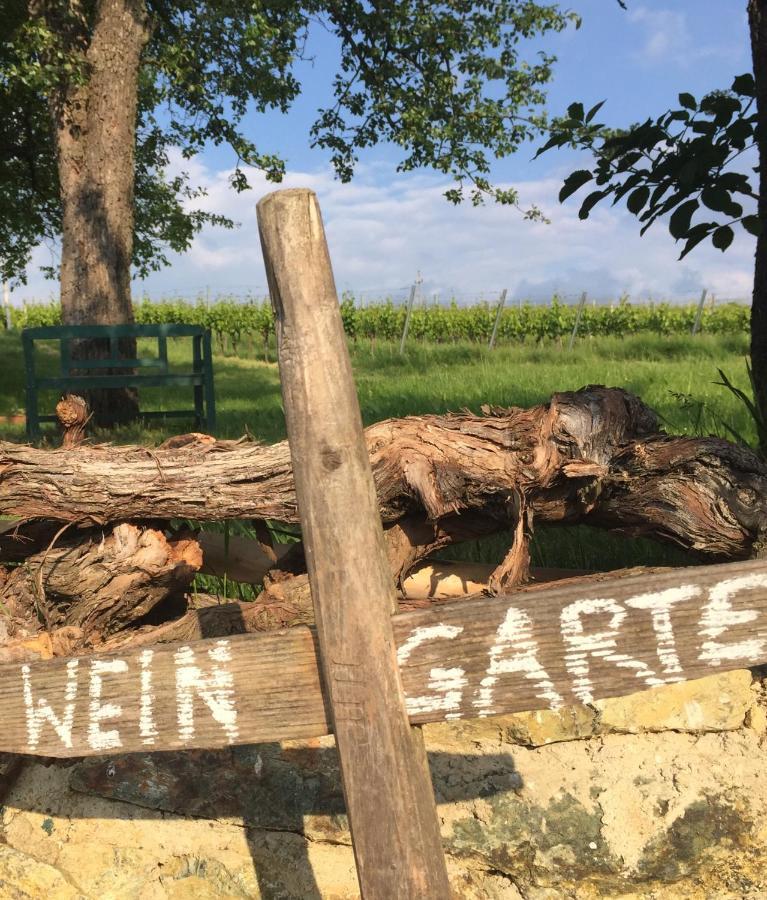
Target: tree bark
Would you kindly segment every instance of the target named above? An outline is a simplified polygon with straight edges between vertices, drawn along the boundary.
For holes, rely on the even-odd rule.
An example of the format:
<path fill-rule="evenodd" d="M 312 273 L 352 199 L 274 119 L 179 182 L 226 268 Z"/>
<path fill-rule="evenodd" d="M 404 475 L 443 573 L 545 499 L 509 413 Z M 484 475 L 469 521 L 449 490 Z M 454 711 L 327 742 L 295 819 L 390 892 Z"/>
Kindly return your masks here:
<path fill-rule="evenodd" d="M 159 603 L 175 596 L 182 598 L 202 563 L 202 553 L 196 541 L 180 537 L 169 540 L 159 531 L 125 523 L 106 533 L 99 530 L 69 538 L 65 532 L 45 550 L 28 558 L 24 564 L 5 573 L 0 588 L 0 602 L 14 620 L 24 623 L 29 632 L 29 621 L 38 620 L 48 627 L 74 626 L 81 631 L 83 641 L 95 641 L 131 625 L 146 617 Z"/>
<path fill-rule="evenodd" d="M 594 387 L 555 395 L 548 404 L 526 409 L 488 409 L 485 416 L 466 414 L 389 420 L 367 428 L 366 435 L 382 520 L 392 524 L 415 514 L 441 527 L 456 515 L 468 526 L 472 515 L 482 520 L 482 533 L 514 528 L 524 536 L 536 522 L 567 524 L 583 522 L 669 541 L 714 560 L 743 559 L 762 551 L 767 520 L 767 468 L 753 452 L 718 438 L 671 437 L 659 432 L 656 418 L 643 403 L 623 390 Z M 101 446 L 52 451 L 0 443 L 0 514 L 87 524 L 179 518 L 196 520 L 261 519 L 298 522 L 288 446 L 219 441 L 193 444 L 174 449 Z"/>
<path fill-rule="evenodd" d="M 43 0 L 31 0 L 31 15 L 44 17 L 51 28 L 63 39 L 65 48 L 84 76 L 64 78 L 50 95 L 49 105 L 54 127 L 62 209 L 61 300 L 63 323 L 72 325 L 117 324 L 133 322 L 130 285 L 134 219 L 134 164 L 140 58 L 150 31 L 144 0 L 100 0 L 90 9 L 73 2 L 62 7 Z M 91 392 L 89 399 L 97 425 L 107 425 L 135 417 L 138 410 L 136 392 L 127 390 Z M 93 340 L 72 349 L 74 358 L 102 357 L 106 348 Z M 135 356 L 135 342 L 121 341 L 121 353 L 128 358 Z"/>
<path fill-rule="evenodd" d="M 759 190 L 758 213 L 763 229 L 757 239 L 751 318 L 751 362 L 753 375 L 755 403 L 759 413 L 758 429 L 760 450 L 763 456 L 767 456 L 767 0 L 748 0 L 748 10 L 753 68 L 756 88 L 757 128 L 757 139 L 759 155 Z"/>

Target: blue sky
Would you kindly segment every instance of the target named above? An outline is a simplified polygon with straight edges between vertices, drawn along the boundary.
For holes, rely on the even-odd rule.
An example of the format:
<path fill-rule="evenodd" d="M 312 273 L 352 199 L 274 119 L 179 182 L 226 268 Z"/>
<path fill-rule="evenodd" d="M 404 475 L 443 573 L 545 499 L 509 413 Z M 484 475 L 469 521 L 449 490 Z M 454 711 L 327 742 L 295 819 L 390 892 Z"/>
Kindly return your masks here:
<path fill-rule="evenodd" d="M 587 289 L 594 298 L 609 299 L 625 291 L 636 297 L 692 298 L 705 286 L 719 297 L 748 298 L 752 274 L 753 240 L 741 233 L 726 255 L 706 246 L 677 263 L 678 249 L 662 224 L 640 238 L 635 219 L 619 208 L 599 208 L 586 223 L 577 218 L 578 200 L 559 205 L 557 195 L 563 176 L 583 162 L 573 151 L 550 152 L 534 162 L 532 145 L 496 165 L 494 179 L 518 187 L 522 204 L 537 203 L 551 219 L 551 225 L 527 223 L 512 209 L 490 205 L 478 209 L 451 206 L 441 197 L 450 182 L 426 170 L 405 176 L 396 173 L 398 150 L 382 145 L 363 154 L 354 181 L 346 186 L 334 179 L 326 152 L 309 147 L 308 131 L 318 108 L 327 102 L 338 53 L 332 38 L 318 28 L 312 35 L 307 51 L 314 61 L 301 63 L 297 72 L 305 90 L 287 116 L 272 114 L 248 117 L 246 128 L 261 150 L 281 153 L 289 165 L 285 186 L 308 186 L 317 191 L 323 212 L 338 286 L 371 297 L 385 290 L 404 289 L 420 270 L 426 292 L 469 299 L 508 288 L 512 297 L 544 298 L 555 290 L 572 297 Z M 599 119 L 618 126 L 662 112 L 685 90 L 697 95 L 729 85 L 734 75 L 751 69 L 744 0 L 628 0 L 628 11 L 621 10 L 615 0 L 573 0 L 571 7 L 583 15 L 583 26 L 529 45 L 529 53 L 544 48 L 559 56 L 547 104 L 552 113 L 561 113 L 573 99 L 589 104 L 607 100 Z M 231 154 L 218 147 L 183 165 L 209 192 L 205 207 L 227 213 L 242 225 L 234 232 L 210 229 L 198 236 L 190 252 L 134 289 L 152 296 L 264 292 L 265 280 L 255 224 L 255 202 L 273 187 L 255 172 L 252 191 L 237 195 L 228 188 L 227 178 L 233 162 Z M 48 296 L 56 287 L 32 272 L 28 286 L 14 292 L 15 299 Z M 42 247 L 36 256 L 38 262 L 49 263 L 52 251 Z"/>

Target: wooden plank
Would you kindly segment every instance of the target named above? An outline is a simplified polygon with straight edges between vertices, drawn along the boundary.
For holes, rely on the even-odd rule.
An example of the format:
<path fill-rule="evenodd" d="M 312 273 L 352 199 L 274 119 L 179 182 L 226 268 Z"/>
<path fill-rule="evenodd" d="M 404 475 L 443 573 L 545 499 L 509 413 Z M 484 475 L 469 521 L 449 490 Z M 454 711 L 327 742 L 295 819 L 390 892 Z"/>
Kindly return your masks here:
<path fill-rule="evenodd" d="M 192 386 L 204 384 L 204 376 L 200 374 L 174 374 L 148 375 L 143 374 L 123 375 L 94 375 L 38 378 L 36 384 L 40 390 L 56 388 L 81 389 L 92 387 L 105 388 L 113 388 L 137 386 L 143 387 Z"/>
<path fill-rule="evenodd" d="M 671 570 L 653 576 L 611 577 L 597 584 L 556 586 L 531 593 L 453 601 L 393 617 L 395 644 L 411 724 L 478 717 L 582 703 L 767 662 L 767 563 L 753 561 L 716 566 Z M 280 632 L 196 641 L 186 645 L 162 645 L 115 654 L 0 666 L 0 750 L 58 757 L 89 756 L 103 753 L 211 747 L 323 736 L 331 732 L 314 630 L 303 626 Z"/>
<path fill-rule="evenodd" d="M 114 325 L 108 325 L 36 326 L 23 329 L 22 334 L 22 339 L 41 340 L 48 340 L 121 337 L 187 337 L 204 334 L 206 330 L 203 326 L 169 323 L 159 323 L 143 325 L 132 324 Z"/>
<path fill-rule="evenodd" d="M 321 650 L 322 668 L 331 708 L 361 892 L 367 900 L 392 897 L 443 900 L 450 892 L 434 797 L 422 737 L 411 733 L 397 664 L 391 618 L 396 606 L 377 499 L 319 206 L 315 194 L 305 189 L 273 192 L 258 203 L 258 222 L 275 318 L 283 399 L 300 518 Z"/>

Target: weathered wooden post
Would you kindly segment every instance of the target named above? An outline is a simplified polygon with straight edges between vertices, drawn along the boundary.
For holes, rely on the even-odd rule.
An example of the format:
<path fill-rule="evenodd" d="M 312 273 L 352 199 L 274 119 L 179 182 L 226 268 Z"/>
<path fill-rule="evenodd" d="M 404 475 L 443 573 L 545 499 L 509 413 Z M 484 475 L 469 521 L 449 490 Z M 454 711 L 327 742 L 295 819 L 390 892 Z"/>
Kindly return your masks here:
<path fill-rule="evenodd" d="M 448 898 L 450 891 L 422 735 L 409 726 L 397 663 L 391 618 L 396 603 L 356 394 L 318 202 L 310 190 L 282 190 L 264 197 L 258 204 L 259 229 L 275 316 L 284 406 L 325 681 L 340 759 L 344 790 L 361 890 L 366 900 L 397 898 Z"/>
<path fill-rule="evenodd" d="M 419 272 L 411 288 L 406 309 L 406 315 L 402 334 L 401 338 L 399 352 L 401 356 L 404 352 L 405 346 L 408 335 L 414 302 L 418 287 L 421 281 L 421 277 Z"/>
<path fill-rule="evenodd" d="M 507 288 L 504 288 L 501 293 L 497 307 L 496 314 L 488 348 L 491 351 L 494 347 L 498 330 L 507 296 Z"/>
<path fill-rule="evenodd" d="M 707 289 L 703 288 L 696 312 L 696 314 L 691 331 L 691 335 L 696 335 L 700 329 L 707 293 Z"/>
<path fill-rule="evenodd" d="M 573 329 L 568 344 L 568 351 L 572 351 L 579 328 L 587 296 L 587 292 L 584 291 L 581 296 L 577 310 Z"/>

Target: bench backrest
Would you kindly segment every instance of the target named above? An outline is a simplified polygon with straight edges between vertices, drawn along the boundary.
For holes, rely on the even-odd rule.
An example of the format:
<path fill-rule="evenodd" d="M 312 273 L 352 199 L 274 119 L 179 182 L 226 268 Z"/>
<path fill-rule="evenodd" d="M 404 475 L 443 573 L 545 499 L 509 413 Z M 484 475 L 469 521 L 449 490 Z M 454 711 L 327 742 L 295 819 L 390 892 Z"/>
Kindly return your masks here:
<path fill-rule="evenodd" d="M 60 326 L 44 326 L 28 328 L 22 331 L 22 339 L 29 367 L 30 357 L 33 352 L 34 340 L 59 340 L 61 348 L 61 374 L 67 376 L 75 369 L 79 371 L 118 368 L 152 368 L 164 373 L 168 372 L 167 337 L 194 337 L 194 361 L 198 362 L 200 354 L 200 343 L 206 332 L 204 326 L 162 323 L 148 325 Z M 158 352 L 157 357 L 145 357 L 127 358 L 120 353 L 121 338 L 157 338 Z M 95 359 L 72 359 L 71 342 L 84 339 L 101 339 L 108 343 L 104 347 L 105 356 Z"/>

